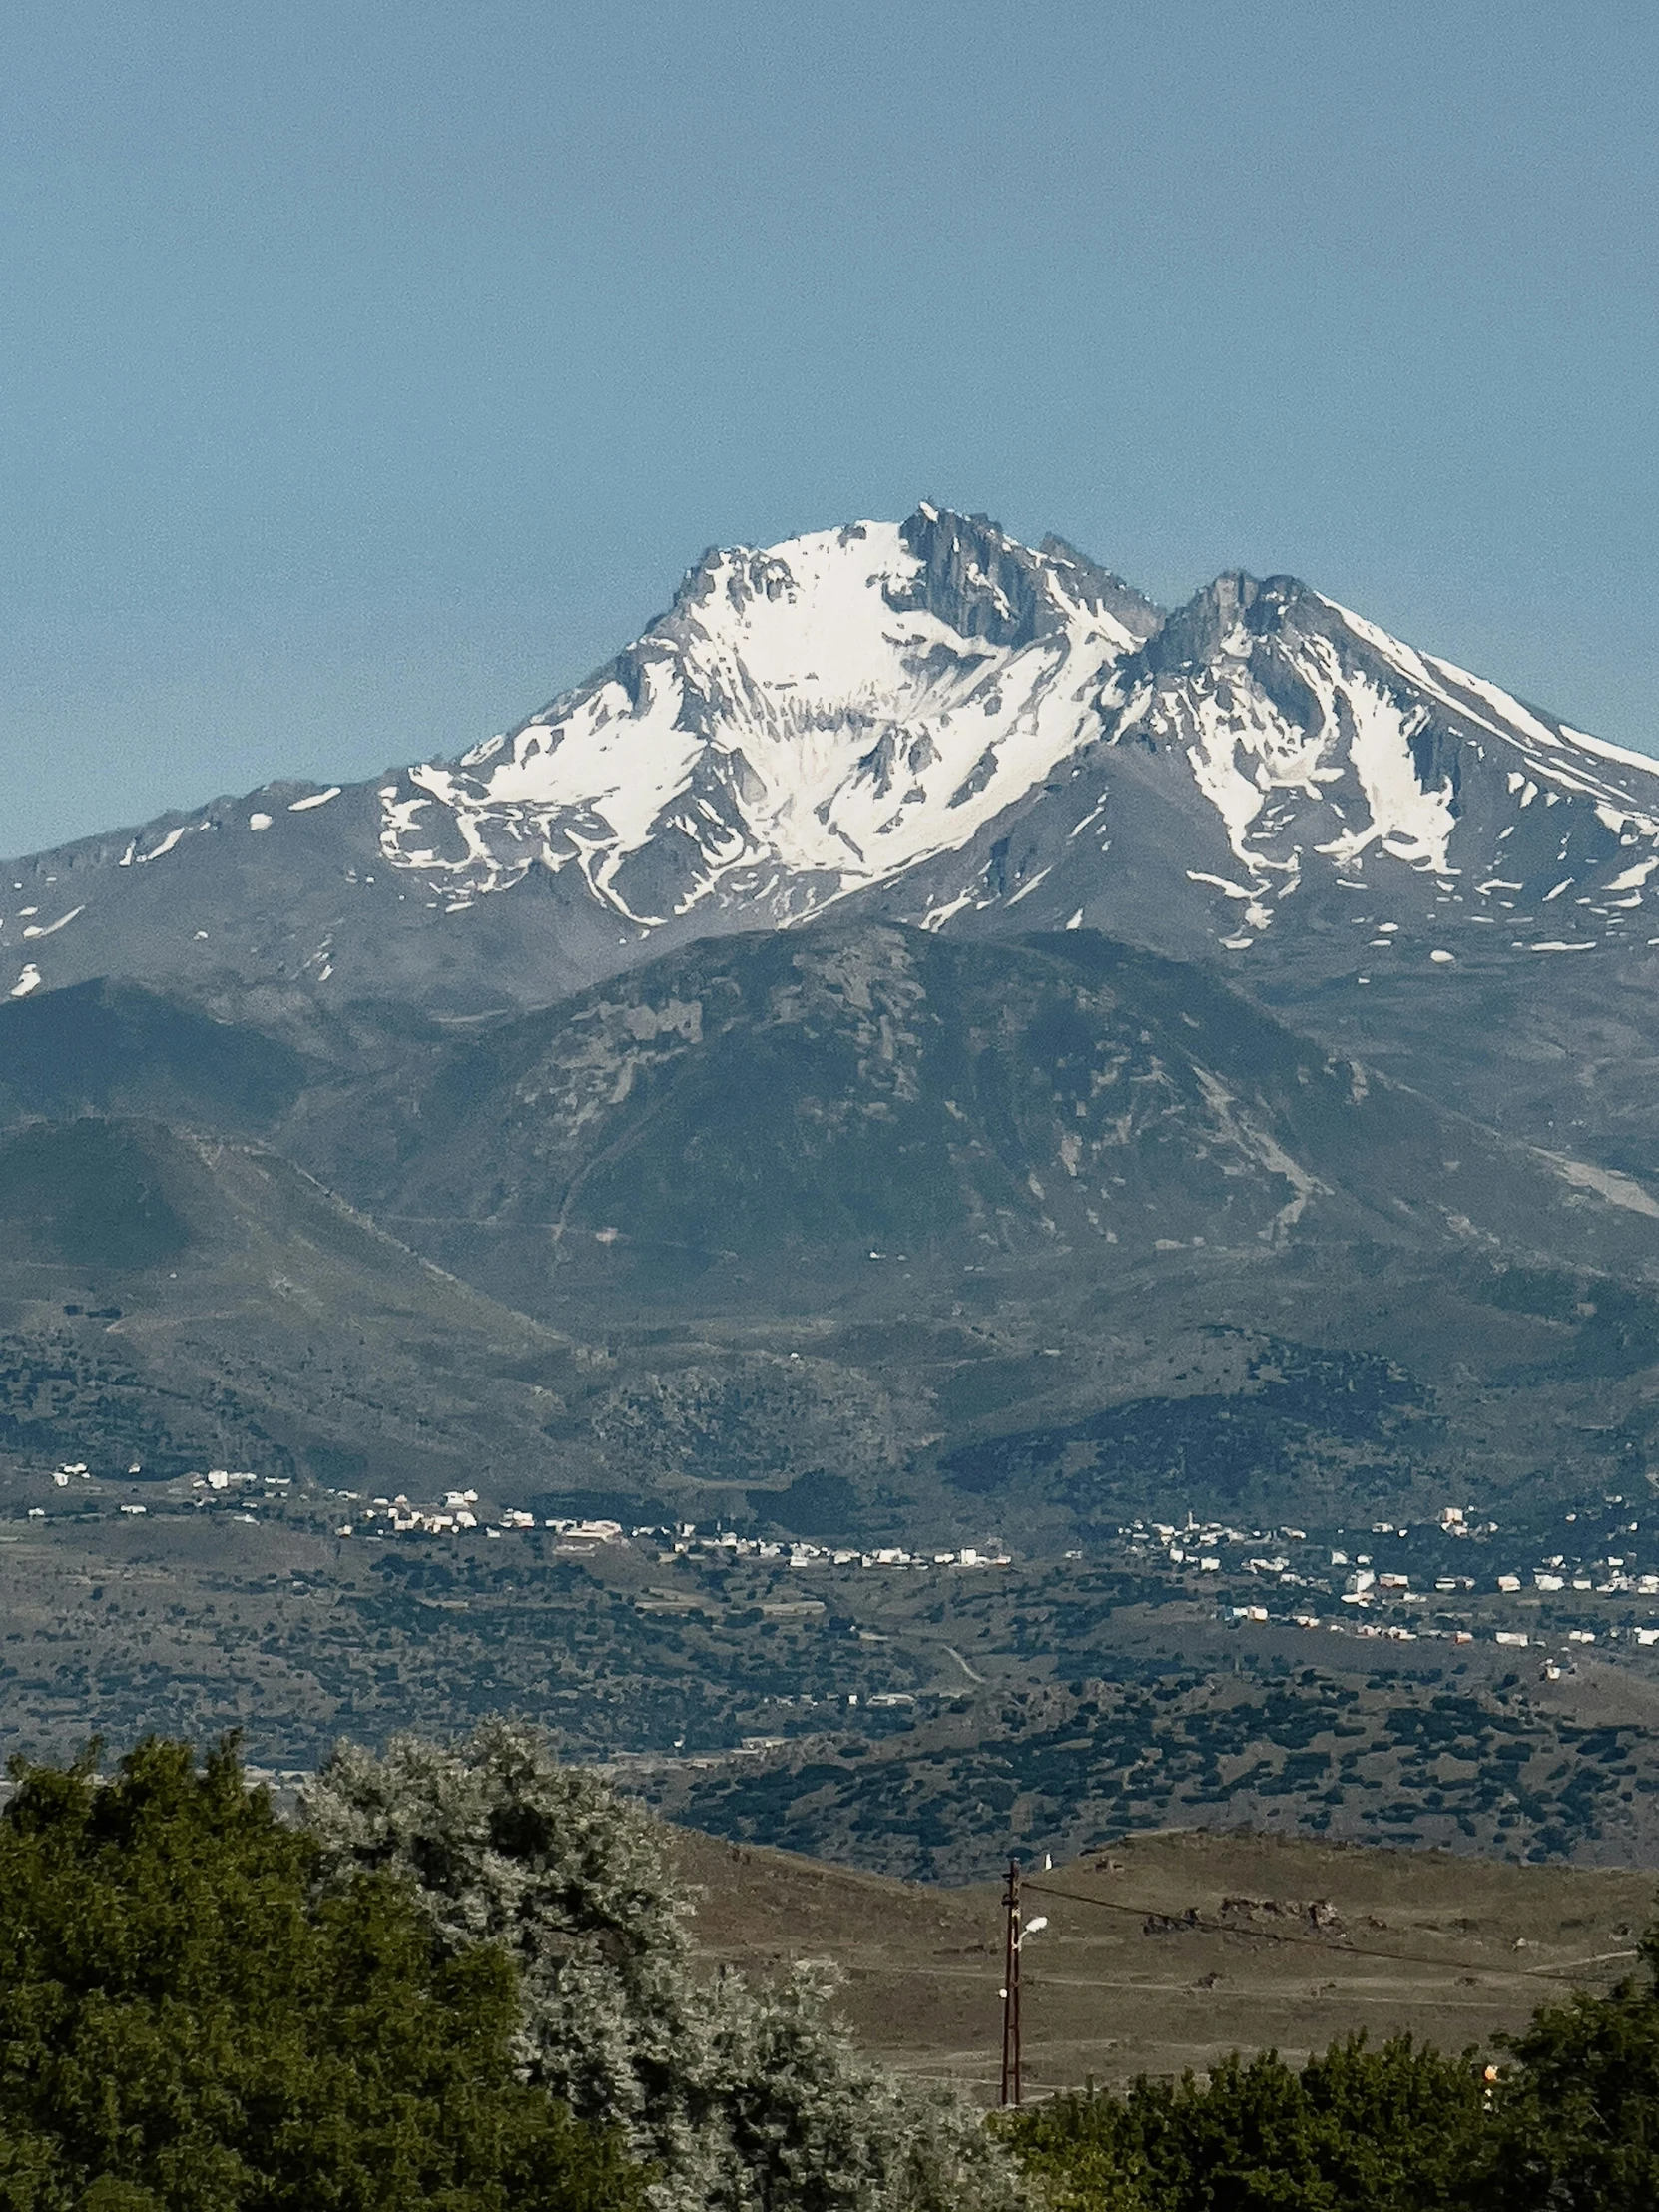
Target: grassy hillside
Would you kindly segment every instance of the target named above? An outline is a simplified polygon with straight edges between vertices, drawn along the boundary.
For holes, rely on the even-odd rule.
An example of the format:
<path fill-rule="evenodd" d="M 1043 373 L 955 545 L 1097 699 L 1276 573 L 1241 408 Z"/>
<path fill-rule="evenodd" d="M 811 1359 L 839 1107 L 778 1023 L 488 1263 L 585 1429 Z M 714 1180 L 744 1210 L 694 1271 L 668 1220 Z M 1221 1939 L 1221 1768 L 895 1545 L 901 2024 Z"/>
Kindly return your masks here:
<path fill-rule="evenodd" d="M 1404 2031 L 1454 2051 L 1524 2025 L 1535 2007 L 1566 1986 L 1602 1988 L 1631 1967 L 1636 1938 L 1652 1914 L 1651 1875 L 1501 1865 L 1277 1838 L 1176 1833 L 1135 1836 L 1084 1860 L 1026 1864 L 1026 1915 L 1050 1920 L 1024 1955 L 1023 1996 L 1027 2079 L 1032 2091 L 1203 2068 L 1227 2050 L 1271 2047 L 1297 2058 L 1363 2026 L 1374 2040 Z M 950 1890 L 903 1884 L 783 1853 L 684 1834 L 677 1861 L 699 1896 L 693 1935 L 705 1958 L 767 1969 L 804 1956 L 830 1956 L 847 1974 L 842 2005 L 865 2045 L 904 2071 L 958 2080 L 991 2098 L 999 2065 L 1002 1892 L 995 1881 Z"/>

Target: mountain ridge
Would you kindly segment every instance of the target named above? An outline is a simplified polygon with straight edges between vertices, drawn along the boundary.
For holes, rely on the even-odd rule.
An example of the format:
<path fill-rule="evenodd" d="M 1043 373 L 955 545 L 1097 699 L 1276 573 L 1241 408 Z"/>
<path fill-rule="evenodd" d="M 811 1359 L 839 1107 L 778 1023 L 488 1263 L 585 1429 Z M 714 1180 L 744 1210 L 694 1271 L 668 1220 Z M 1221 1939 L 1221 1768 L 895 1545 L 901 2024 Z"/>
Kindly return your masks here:
<path fill-rule="evenodd" d="M 197 993 L 290 990 L 333 1004 L 353 996 L 406 995 L 455 1011 L 549 1002 L 666 944 L 730 928 L 790 926 L 846 899 L 936 929 L 1087 924 L 1222 961 L 1245 952 L 1358 976 L 1362 969 L 1309 948 L 1361 891 L 1397 923 L 1431 876 L 1452 961 L 1595 949 L 1647 968 L 1637 920 L 1659 851 L 1659 764 L 1594 739 L 1435 656 L 1417 652 L 1294 578 L 1227 572 L 1169 614 L 1058 538 L 1024 547 L 988 520 L 923 505 L 902 524 L 853 523 L 764 548 L 711 549 L 687 574 L 666 613 L 594 674 L 495 739 L 352 785 L 277 785 L 13 862 L 0 918 L 0 990 L 19 996 L 100 975 L 178 981 Z M 1303 924 L 1288 899 L 1321 907 Z"/>
<path fill-rule="evenodd" d="M 972 1539 L 992 1511 L 1031 1545 L 1072 1543 L 1137 1512 L 1213 1509 L 1302 1522 L 1468 1499 L 1552 1498 L 1623 1485 L 1650 1445 L 1659 1345 L 1659 1199 L 1588 1160 L 1526 1147 L 1295 1032 L 1213 973 L 1080 930 L 987 943 L 839 913 L 800 930 L 702 940 L 538 1012 L 455 1026 L 390 1008 L 377 1028 L 358 1010 L 356 1066 L 289 1053 L 139 989 L 66 991 L 0 1009 L 0 1162 L 18 1185 L 0 1300 L 27 1326 L 16 1387 L 33 1403 L 68 1308 L 121 1307 L 125 1337 L 171 1347 L 207 1388 L 279 1413 L 296 1455 L 367 1450 L 370 1405 L 419 1404 L 420 1457 L 459 1486 L 505 1448 L 552 1492 L 625 1498 L 635 1519 L 727 1512 L 880 1542 Z M 160 1107 L 185 1136 L 94 1208 L 53 1169 Z M 221 1159 L 217 1197 L 192 1169 L 201 1253 L 263 1252 L 259 1265 L 167 1257 L 146 1210 L 184 1157 Z M 429 1371 L 415 1390 L 388 1320 L 422 1262 L 434 1268 L 413 1327 Z M 348 1240 L 382 1282 L 315 1258 L 334 1232 L 286 1182 L 351 1208 Z M 430 1349 L 447 1328 L 499 1406 L 494 1426 Z M 133 1245 L 75 1271 L 88 1222 L 106 1217 Z M 237 1161 L 275 1208 L 251 1246 L 247 1202 L 222 1178 Z M 201 1280 L 211 1325 L 187 1345 L 170 1316 Z M 275 1075 L 253 1146 L 207 1133 L 253 1123 L 249 1101 Z M 400 1412 L 383 1423 L 392 1455 L 414 1438 Z"/>
<path fill-rule="evenodd" d="M 0 997 L 34 999 L 98 980 L 157 988 L 345 1071 L 391 1019 L 471 1024 L 557 1004 L 695 941 L 838 917 L 990 939 L 1081 928 L 1216 970 L 1294 1027 L 1527 1143 L 1639 1180 L 1659 1174 L 1659 1069 L 1649 1016 L 1659 973 L 1659 764 L 1597 740 L 1441 658 L 1415 650 L 1297 579 L 1228 572 L 1169 614 L 1058 538 L 1021 546 L 989 520 L 923 505 L 901 524 L 853 523 L 764 548 L 711 549 L 687 575 L 667 612 L 592 676 L 482 746 L 352 785 L 277 786 L 11 864 L 0 877 Z"/>

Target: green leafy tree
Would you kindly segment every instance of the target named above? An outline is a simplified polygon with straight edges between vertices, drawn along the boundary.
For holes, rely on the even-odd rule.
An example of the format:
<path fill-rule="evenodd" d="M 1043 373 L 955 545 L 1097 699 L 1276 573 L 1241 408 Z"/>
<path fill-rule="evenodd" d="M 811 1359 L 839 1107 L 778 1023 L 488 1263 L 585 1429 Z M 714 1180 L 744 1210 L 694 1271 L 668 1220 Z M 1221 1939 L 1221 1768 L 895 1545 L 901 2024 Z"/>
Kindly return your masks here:
<path fill-rule="evenodd" d="M 1245 2061 L 1234 2053 L 1202 2080 L 1189 2073 L 1174 2084 L 1139 2079 L 1125 2096 L 1070 2096 L 1024 2111 L 1005 2124 L 1029 2171 L 1043 2180 L 1057 2212 L 1445 2212 L 1462 2205 L 1483 2122 L 1480 2078 L 1471 2062 L 1449 2060 L 1402 2037 L 1372 2050 L 1362 2036 L 1337 2044 L 1297 2073 L 1271 2051 Z"/>
<path fill-rule="evenodd" d="M 833 2019 L 827 1971 L 804 1967 L 779 1986 L 754 1986 L 736 1973 L 705 1975 L 695 1970 L 685 1925 L 691 1907 L 670 1872 L 664 1826 L 587 1770 L 560 1768 L 537 1730 L 492 1720 L 459 1747 L 398 1739 L 381 1756 L 342 1746 L 305 1791 L 301 1815 L 339 1881 L 387 1873 L 416 1885 L 446 1956 L 464 1958 L 477 1945 L 503 1945 L 518 1962 L 525 2003 L 516 2049 L 524 2077 L 563 2099 L 579 2117 L 621 2120 L 634 2150 L 658 2166 L 652 2200 L 666 2212 L 1001 2212 L 1024 2195 L 1013 2161 L 960 2100 L 901 2087 L 859 2057 Z"/>
<path fill-rule="evenodd" d="M 1651 2212 L 1659 2203 L 1659 1927 L 1649 1931 L 1641 1946 L 1647 1977 L 1630 1976 L 1603 1997 L 1576 1993 L 1567 2003 L 1540 2009 L 1525 2032 L 1507 2043 L 1512 2059 L 1497 2090 L 1491 2139 L 1477 2200 L 1485 2212 Z"/>
<path fill-rule="evenodd" d="M 106 1783 L 95 1778 L 92 1753 L 66 1770 L 12 1763 L 15 1792 L 0 1819 L 0 2208 L 25 2212 L 401 2212 L 422 2201 L 452 2212 L 618 2212 L 642 2202 L 643 2177 L 607 2141 L 515 2076 L 511 2049 L 520 2011 L 514 1968 L 502 1950 L 480 1945 L 454 1955 L 434 1941 L 428 1918 L 389 1874 L 366 1872 L 316 1895 L 317 1842 L 279 1822 L 264 1792 L 248 1790 L 233 1745 L 222 1746 L 200 1770 L 188 1745 L 147 1739 Z"/>
<path fill-rule="evenodd" d="M 1338 2042 L 1308 2062 L 1299 2078 L 1314 2117 L 1318 2170 L 1335 2206 L 1367 2207 L 1367 2212 L 1451 2212 L 1465 2203 L 1468 2174 L 1477 2158 L 1486 2123 L 1483 2079 L 1472 2051 L 1453 2058 L 1406 2035 L 1387 2039 L 1373 2050 L 1363 2033 Z"/>

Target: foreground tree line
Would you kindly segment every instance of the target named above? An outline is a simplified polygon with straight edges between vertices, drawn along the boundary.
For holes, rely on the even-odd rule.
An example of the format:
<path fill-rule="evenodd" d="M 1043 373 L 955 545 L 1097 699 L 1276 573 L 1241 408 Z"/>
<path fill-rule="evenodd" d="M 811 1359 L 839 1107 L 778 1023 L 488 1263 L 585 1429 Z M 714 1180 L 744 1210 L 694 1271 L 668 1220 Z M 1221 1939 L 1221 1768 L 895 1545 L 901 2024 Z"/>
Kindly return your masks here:
<path fill-rule="evenodd" d="M 1340 2042 L 1296 2071 L 1270 2051 L 1247 2061 L 1234 2054 L 1203 2080 L 1137 2081 L 1125 2096 L 1069 2094 L 1021 2111 L 1002 2130 L 1017 2150 L 1035 2201 L 1049 2212 L 1659 2212 L 1659 1944 L 1649 1936 L 1646 1981 L 1539 2011 L 1497 2067 L 1468 2053 L 1456 2059 L 1402 2037 L 1370 2049 L 1363 2035 Z"/>
<path fill-rule="evenodd" d="M 1016 2159 L 958 2099 L 899 2087 L 858 2055 L 830 2012 L 829 1977 L 809 1968 L 769 1987 L 695 1970 L 662 1825 L 585 1770 L 560 1768 L 535 1730 L 498 1721 L 454 1748 L 404 1738 L 379 1755 L 342 1746 L 308 1786 L 292 1823 L 247 1783 L 232 1745 L 199 1764 L 190 1745 L 151 1738 L 100 1781 L 92 1752 L 68 1770 L 13 1763 L 14 1793 L 0 1818 L 0 2207 L 5 2212 L 1009 2212 L 1023 2201 Z"/>
<path fill-rule="evenodd" d="M 66 1770 L 13 1763 L 14 1793 L 0 1818 L 0 2212 L 1638 2212 L 1659 2208 L 1659 1934 L 1645 1942 L 1643 1977 L 1543 2012 L 1493 2067 L 1482 2057 L 1353 2039 L 1293 2070 L 1273 2054 L 1227 2061 L 1203 2081 L 1139 2082 L 1125 2095 L 1066 2096 L 987 2122 L 955 2096 L 897 2083 L 861 2058 L 833 2017 L 830 1976 L 807 1968 L 771 1986 L 695 1970 L 661 1825 L 581 1769 L 561 1769 L 532 1729 L 492 1722 L 459 1747 L 400 1740 L 380 1755 L 340 1748 L 285 1822 L 225 1745 L 200 1765 L 189 1745 L 149 1739 L 102 1781 L 91 1754 Z"/>

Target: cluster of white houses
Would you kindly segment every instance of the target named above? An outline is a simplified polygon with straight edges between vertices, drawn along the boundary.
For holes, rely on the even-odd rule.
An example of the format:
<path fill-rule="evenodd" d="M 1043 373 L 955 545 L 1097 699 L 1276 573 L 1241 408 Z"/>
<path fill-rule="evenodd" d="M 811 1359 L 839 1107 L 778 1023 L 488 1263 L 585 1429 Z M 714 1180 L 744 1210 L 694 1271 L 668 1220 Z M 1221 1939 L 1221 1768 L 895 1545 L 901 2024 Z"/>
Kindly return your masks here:
<path fill-rule="evenodd" d="M 1116 1532 L 1131 1562 L 1167 1568 L 1180 1578 L 1226 1573 L 1271 1581 L 1283 1592 L 1308 1592 L 1283 1614 L 1258 1601 L 1223 1606 L 1224 1616 L 1240 1623 L 1282 1619 L 1291 1625 L 1395 1641 L 1474 1641 L 1476 1630 L 1454 1622 L 1458 1602 L 1484 1590 L 1501 1598 L 1524 1593 L 1653 1599 L 1659 1613 L 1659 1572 L 1641 1572 L 1628 1548 L 1583 1561 L 1555 1552 L 1523 1572 L 1426 1574 L 1384 1564 L 1369 1552 L 1315 1543 L 1303 1528 L 1242 1529 L 1189 1516 L 1184 1526 L 1138 1519 Z M 694 1522 L 627 1527 L 615 1519 L 482 1506 L 476 1488 L 447 1490 L 440 1503 L 417 1504 L 404 1495 L 367 1497 L 343 1489 L 329 1493 L 345 1513 L 334 1529 L 340 1538 L 485 1537 L 540 1530 L 553 1534 L 557 1548 L 578 1552 L 633 1542 L 651 1545 L 660 1563 L 742 1561 L 768 1566 L 902 1571 L 1003 1568 L 1012 1563 L 1001 1541 L 938 1551 L 748 1536 L 720 1527 L 707 1534 Z M 187 1478 L 202 1507 L 222 1501 L 244 1509 L 281 1501 L 293 1493 L 289 1477 L 213 1468 Z M 1567 1630 L 1565 1644 L 1579 1646 L 1620 1639 L 1645 1647 L 1659 1644 L 1659 1627 L 1626 1624 Z M 1435 1515 L 1431 1534 L 1455 1541 L 1498 1537 L 1497 1524 L 1470 1519 L 1464 1508 L 1446 1505 Z M 62 1462 L 49 1477 L 58 1490 L 93 1478 L 86 1462 Z M 1542 1640 L 1517 1628 L 1492 1631 L 1497 1643 L 1525 1648 Z M 1405 1527 L 1378 1521 L 1371 1535 L 1395 1542 L 1411 1534 Z M 1432 1607 L 1439 1622 L 1408 1626 L 1409 1607 Z M 1308 1606 L 1322 1596 L 1341 1609 L 1326 1620 Z M 1639 1531 L 1635 1522 L 1621 1523 L 1613 1539 L 1624 1544 Z M 122 1513 L 144 1513 L 146 1506 L 127 1501 Z"/>
<path fill-rule="evenodd" d="M 698 1536 L 695 1524 L 684 1524 L 675 1530 L 672 1550 L 659 1554 L 662 1560 L 691 1555 L 737 1558 L 778 1563 L 795 1568 L 858 1566 L 862 1568 L 917 1569 L 952 1567 L 1006 1567 L 1012 1561 L 999 1544 L 982 1551 L 974 1547 L 914 1553 L 897 1546 L 870 1549 L 798 1540 L 773 1541 L 739 1536 L 733 1531 L 717 1531 L 714 1535 Z M 653 1535 L 658 1531 L 636 1530 L 635 1535 Z"/>

